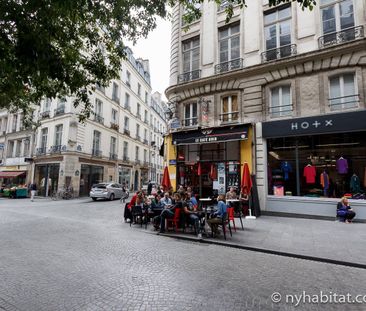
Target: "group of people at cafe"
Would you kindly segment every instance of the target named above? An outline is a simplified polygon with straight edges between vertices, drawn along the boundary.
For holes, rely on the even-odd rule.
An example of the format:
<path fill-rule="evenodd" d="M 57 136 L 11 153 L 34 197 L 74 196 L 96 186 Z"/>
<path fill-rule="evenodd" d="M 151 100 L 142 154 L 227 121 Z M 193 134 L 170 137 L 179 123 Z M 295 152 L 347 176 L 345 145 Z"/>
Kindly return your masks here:
<path fill-rule="evenodd" d="M 155 192 L 148 188 L 148 193 L 144 191 L 137 191 L 126 206 L 124 217 L 126 222 L 129 220 L 133 222 L 137 221 L 133 216 L 133 210 L 137 208 L 147 219 L 140 218 L 139 221 L 147 221 L 152 218 L 152 223 L 156 231 L 163 234 L 166 230 L 166 220 L 172 219 L 179 213 L 179 222 L 181 227 L 191 226 L 198 238 L 201 238 L 207 215 L 203 210 L 199 202 L 198 196 L 194 192 L 191 187 L 184 188 L 183 186 L 179 186 L 176 192 L 169 191 L 165 191 L 161 188 Z M 235 207 L 236 212 L 242 212 L 247 205 L 248 200 L 248 196 L 241 193 L 238 195 L 235 188 L 231 187 L 226 194 L 222 194 L 209 200 L 216 207 L 211 210 L 207 223 L 215 235 L 220 235 L 219 226 L 227 216 L 227 206 Z"/>

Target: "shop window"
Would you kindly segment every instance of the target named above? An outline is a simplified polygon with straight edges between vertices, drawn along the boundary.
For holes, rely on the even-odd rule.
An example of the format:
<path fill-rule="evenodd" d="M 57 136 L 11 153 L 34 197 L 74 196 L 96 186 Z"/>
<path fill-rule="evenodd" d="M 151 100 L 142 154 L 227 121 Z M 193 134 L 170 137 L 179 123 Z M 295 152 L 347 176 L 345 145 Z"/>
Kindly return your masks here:
<path fill-rule="evenodd" d="M 198 124 L 197 105 L 196 101 L 195 103 L 191 103 L 187 104 L 184 105 L 184 126 L 194 126 Z"/>
<path fill-rule="evenodd" d="M 331 45 L 347 41 L 354 40 L 357 35 L 358 30 L 354 28 L 355 24 L 354 17 L 353 4 L 353 0 L 320 0 L 321 10 L 321 18 L 323 35 L 320 39 L 320 45 L 323 46 Z"/>
<path fill-rule="evenodd" d="M 330 110 L 340 110 L 352 108 L 357 108 L 359 103 L 359 95 L 356 90 L 355 76 L 352 72 L 348 74 L 338 76 L 329 78 L 329 102 Z"/>
<path fill-rule="evenodd" d="M 235 94 L 231 96 L 227 96 L 222 98 L 221 105 L 221 109 L 220 120 L 223 122 L 233 122 L 238 121 L 239 115 L 238 102 L 238 98 Z"/>
<path fill-rule="evenodd" d="M 262 61 L 268 61 L 277 59 L 293 55 L 296 52 L 291 44 L 291 5 L 286 5 L 277 9 L 264 12 L 264 23 L 265 43 L 266 51 L 262 55 Z"/>
<path fill-rule="evenodd" d="M 275 117 L 288 116 L 292 114 L 293 108 L 291 96 L 291 87 L 289 86 L 280 86 L 278 87 L 272 88 L 270 91 L 270 102 L 269 113 L 271 117 Z"/>
<path fill-rule="evenodd" d="M 364 198 L 361 194 L 365 192 L 366 164 L 366 141 L 365 132 L 355 132 L 353 133 L 343 133 L 320 135 L 293 137 L 270 139 L 267 140 L 268 155 L 268 190 L 270 195 L 283 196 L 301 196 L 321 198 L 340 198 L 346 195 L 356 198 Z"/>

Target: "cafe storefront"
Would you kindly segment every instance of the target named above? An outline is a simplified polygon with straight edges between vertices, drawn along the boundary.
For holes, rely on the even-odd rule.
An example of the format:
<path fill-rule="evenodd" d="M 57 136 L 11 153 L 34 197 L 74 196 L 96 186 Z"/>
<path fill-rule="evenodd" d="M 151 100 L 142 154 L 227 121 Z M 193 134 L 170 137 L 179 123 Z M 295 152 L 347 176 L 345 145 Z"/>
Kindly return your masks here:
<path fill-rule="evenodd" d="M 234 125 L 229 126 L 206 129 L 176 132 L 172 134 L 172 140 L 173 152 L 168 153 L 170 177 L 176 182 L 176 186 L 192 187 L 194 191 L 202 196 L 209 196 L 226 193 L 231 186 L 239 189 L 241 178 L 241 166 L 245 161 L 252 164 L 251 135 L 251 129 L 250 125 Z"/>
<path fill-rule="evenodd" d="M 349 197 L 352 206 L 357 214 L 357 218 L 366 220 L 366 111 L 344 113 L 266 122 L 262 123 L 262 137 L 264 148 L 264 156 L 266 167 L 257 168 L 265 173 L 265 184 L 260 195 L 265 199 L 265 212 L 306 215 L 311 216 L 335 217 L 336 211 L 336 205 L 343 196 Z"/>

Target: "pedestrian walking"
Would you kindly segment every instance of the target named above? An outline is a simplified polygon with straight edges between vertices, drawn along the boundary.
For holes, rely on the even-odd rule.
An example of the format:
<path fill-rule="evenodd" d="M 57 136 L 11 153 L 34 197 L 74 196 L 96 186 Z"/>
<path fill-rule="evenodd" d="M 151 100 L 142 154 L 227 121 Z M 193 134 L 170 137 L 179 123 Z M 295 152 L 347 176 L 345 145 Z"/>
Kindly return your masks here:
<path fill-rule="evenodd" d="M 37 189 L 37 186 L 35 182 L 33 182 L 30 186 L 31 195 L 31 199 L 32 203 L 34 201 L 34 197 L 36 193 Z"/>

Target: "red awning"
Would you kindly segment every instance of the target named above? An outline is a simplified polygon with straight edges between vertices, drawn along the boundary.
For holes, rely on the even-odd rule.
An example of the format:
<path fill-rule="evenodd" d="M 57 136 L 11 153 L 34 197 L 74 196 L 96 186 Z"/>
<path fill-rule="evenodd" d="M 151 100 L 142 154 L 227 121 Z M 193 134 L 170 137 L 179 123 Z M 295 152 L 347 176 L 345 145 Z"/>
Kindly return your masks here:
<path fill-rule="evenodd" d="M 8 171 L 0 171 L 0 178 L 12 178 L 17 177 L 26 173 L 25 171 L 12 171 L 14 172 Z"/>

